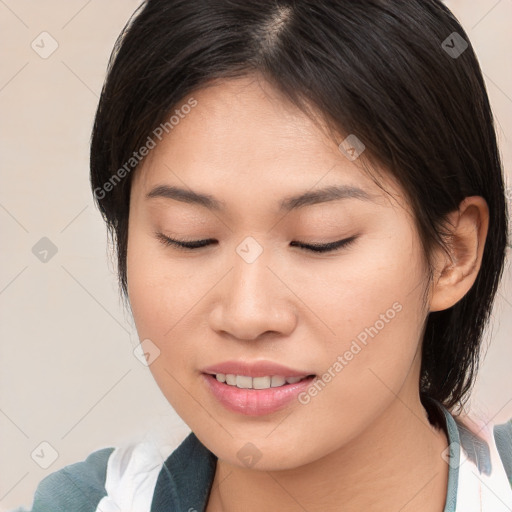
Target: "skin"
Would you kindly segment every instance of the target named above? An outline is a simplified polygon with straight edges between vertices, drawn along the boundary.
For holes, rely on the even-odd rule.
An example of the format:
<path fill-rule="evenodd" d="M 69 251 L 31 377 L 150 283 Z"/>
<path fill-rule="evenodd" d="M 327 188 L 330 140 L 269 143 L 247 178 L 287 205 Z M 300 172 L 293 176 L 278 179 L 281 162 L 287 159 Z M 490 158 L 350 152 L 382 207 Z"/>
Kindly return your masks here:
<path fill-rule="evenodd" d="M 262 79 L 247 77 L 216 84 L 193 95 L 198 104 L 151 152 L 133 177 L 128 236 L 127 277 L 130 302 L 140 340 L 149 338 L 161 351 L 149 368 L 167 400 L 197 436 L 219 458 L 207 512 L 279 510 L 283 512 L 316 511 L 443 511 L 449 469 L 441 454 L 448 444 L 446 434 L 430 425 L 419 397 L 420 345 L 427 312 L 448 308 L 467 294 L 479 271 L 488 222 L 486 201 L 478 197 L 467 198 L 449 219 L 453 235 L 452 253 L 436 252 L 434 280 L 427 284 L 427 267 L 412 213 L 399 186 L 384 172 L 383 184 L 393 197 L 389 197 L 361 170 L 359 160 L 349 161 L 315 122 L 287 102 Z M 295 401 L 276 413 L 254 417 L 228 411 L 210 394 L 200 374 L 203 367 L 228 360 L 271 360 L 316 376 L 324 374 L 364 329 L 371 326 L 397 301 L 403 308 L 307 405 Z M 365 190 L 374 201 L 351 198 L 312 205 L 284 214 L 278 212 L 279 202 L 285 197 L 332 184 L 354 185 Z M 145 198 L 151 188 L 162 184 L 179 186 L 212 195 L 226 204 L 221 212 L 167 198 Z M 326 243 L 357 235 L 355 243 L 332 253 L 318 254 L 290 245 L 291 241 Z M 162 244 L 155 231 L 180 240 L 216 239 L 216 244 L 187 252 Z M 263 253 L 250 265 L 235 250 L 248 235 L 261 245 Z M 253 467 L 246 466 L 236 454 L 248 441 L 255 445 L 262 457 Z M 423 293 L 428 285 L 428 301 L 423 303 Z"/>

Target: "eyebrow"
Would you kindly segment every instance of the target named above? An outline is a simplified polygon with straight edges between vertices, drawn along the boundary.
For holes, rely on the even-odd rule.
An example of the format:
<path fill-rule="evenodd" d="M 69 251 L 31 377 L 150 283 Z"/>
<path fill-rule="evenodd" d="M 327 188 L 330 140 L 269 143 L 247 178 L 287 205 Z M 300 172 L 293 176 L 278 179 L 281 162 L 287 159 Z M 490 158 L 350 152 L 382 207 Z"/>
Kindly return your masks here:
<path fill-rule="evenodd" d="M 365 191 L 357 187 L 348 185 L 335 185 L 320 189 L 312 190 L 293 196 L 287 197 L 281 201 L 279 212 L 287 212 L 307 206 L 322 203 L 350 198 L 354 198 L 366 201 L 374 201 L 373 197 Z M 154 198 L 163 198 L 175 200 L 190 204 L 196 204 L 214 211 L 221 211 L 225 209 L 225 202 L 221 201 L 210 195 L 189 190 L 174 186 L 164 185 L 158 185 L 145 195 L 147 199 Z"/>

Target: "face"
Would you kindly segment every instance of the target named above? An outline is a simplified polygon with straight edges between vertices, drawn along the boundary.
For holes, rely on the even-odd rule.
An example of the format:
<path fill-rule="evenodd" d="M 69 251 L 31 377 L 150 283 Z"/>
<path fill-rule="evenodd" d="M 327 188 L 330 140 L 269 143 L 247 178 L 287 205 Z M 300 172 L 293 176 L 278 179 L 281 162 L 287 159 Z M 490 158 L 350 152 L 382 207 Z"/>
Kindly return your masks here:
<path fill-rule="evenodd" d="M 164 396 L 202 442 L 221 459 L 242 467 L 244 449 L 261 455 L 258 467 L 266 470 L 298 467 L 343 447 L 385 412 L 397 395 L 417 396 L 421 331 L 427 313 L 422 302 L 427 274 L 418 233 L 401 189 L 385 174 L 383 183 L 391 198 L 362 171 L 359 160 L 350 160 L 330 138 L 312 120 L 286 102 L 263 81 L 247 78 L 219 83 L 192 95 L 197 102 L 155 147 L 133 177 L 130 207 L 127 260 L 128 293 L 137 331 L 151 355 L 149 367 Z M 260 377 L 251 381 L 234 378 L 235 385 L 218 382 L 210 369 L 227 361 L 238 363 L 276 363 L 287 368 L 245 367 L 223 369 L 226 374 Z M 330 187 L 342 187 L 336 199 L 326 197 L 292 202 L 290 198 Z M 209 196 L 209 202 L 186 201 L 184 194 L 171 194 L 170 186 Z M 317 376 L 294 384 L 265 378 L 288 373 L 297 376 Z M 188 242 L 205 240 L 203 247 L 187 249 L 166 243 L 167 238 Z M 315 252 L 311 247 L 341 241 L 347 241 L 329 252 Z M 250 381 L 254 386 L 277 385 L 268 389 L 243 389 Z"/>

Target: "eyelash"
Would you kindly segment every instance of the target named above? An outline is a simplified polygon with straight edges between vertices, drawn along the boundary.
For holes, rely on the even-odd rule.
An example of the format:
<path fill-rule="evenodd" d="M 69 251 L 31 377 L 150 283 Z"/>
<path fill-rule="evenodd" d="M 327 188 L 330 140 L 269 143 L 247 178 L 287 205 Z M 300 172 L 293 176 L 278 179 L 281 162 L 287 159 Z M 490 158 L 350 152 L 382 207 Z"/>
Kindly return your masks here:
<path fill-rule="evenodd" d="M 353 235 L 352 237 L 327 244 L 306 244 L 296 241 L 291 243 L 308 251 L 315 253 L 322 253 L 333 252 L 342 248 L 348 247 L 350 245 L 359 237 Z M 161 233 L 157 233 L 157 237 L 164 245 L 177 247 L 180 250 L 190 251 L 210 245 L 209 242 L 215 241 L 213 239 L 209 239 L 193 241 L 183 241 L 172 239 Z"/>

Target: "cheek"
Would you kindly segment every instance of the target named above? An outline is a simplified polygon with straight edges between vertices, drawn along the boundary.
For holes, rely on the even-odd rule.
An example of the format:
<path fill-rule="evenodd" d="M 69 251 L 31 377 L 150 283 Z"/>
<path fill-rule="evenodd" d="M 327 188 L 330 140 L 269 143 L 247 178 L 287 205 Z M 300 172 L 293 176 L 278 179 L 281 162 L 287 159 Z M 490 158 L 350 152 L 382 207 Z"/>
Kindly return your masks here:
<path fill-rule="evenodd" d="M 302 266 L 293 267 L 286 272 L 290 283 L 300 283 L 301 297 L 308 306 L 319 315 L 338 342 L 350 339 L 379 320 L 381 314 L 385 314 L 387 310 L 393 322 L 385 322 L 385 326 L 406 321 L 415 326 L 421 313 L 421 299 L 425 284 L 426 270 L 423 266 L 420 244 L 414 233 L 404 226 L 390 235 L 363 235 L 364 239 L 334 258 L 323 261 L 304 260 Z M 397 306 L 393 307 L 398 301 L 406 314 L 395 315 Z"/>
<path fill-rule="evenodd" d="M 178 319 L 182 308 L 190 299 L 192 289 L 191 278 L 192 265 L 186 266 L 179 262 L 185 260 L 171 259 L 170 253 L 156 237 L 153 232 L 155 228 L 145 216 L 130 218 L 127 253 L 127 276 L 128 292 L 136 325 L 141 328 L 140 335 L 148 331 L 160 338 L 170 330 Z"/>
<path fill-rule="evenodd" d="M 149 339 L 156 344 L 161 352 L 165 352 L 172 345 L 168 342 L 172 337 L 178 325 L 181 329 L 179 321 L 184 313 L 183 308 L 190 300 L 189 276 L 185 275 L 177 268 L 172 267 L 169 259 L 153 235 L 146 229 L 140 228 L 135 221 L 130 227 L 128 237 L 127 264 L 127 281 L 130 304 L 137 330 L 140 340 Z"/>
<path fill-rule="evenodd" d="M 359 250 L 340 258 L 340 264 L 328 269 L 320 281 L 313 276 L 304 284 L 304 290 L 316 288 L 315 296 L 319 298 L 310 309 L 321 312 L 319 316 L 335 334 L 326 338 L 324 353 L 331 356 L 325 358 L 325 380 L 330 382 L 317 394 L 323 396 L 317 402 L 344 404 L 338 410 L 339 420 L 350 424 L 358 419 L 349 416 L 357 409 L 364 418 L 363 407 L 368 415 L 379 411 L 394 395 L 399 393 L 410 371 L 419 346 L 424 315 L 422 301 L 426 275 L 423 267 L 419 241 L 413 232 L 405 229 L 396 231 L 393 235 L 369 240 Z"/>
<path fill-rule="evenodd" d="M 195 402 L 190 400 L 190 396 L 182 390 L 190 388 L 193 377 L 190 373 L 190 366 L 196 368 L 195 359 L 197 355 L 196 345 L 189 342 L 195 337 L 191 330 L 192 313 L 191 306 L 204 293 L 200 289 L 196 290 L 197 298 L 193 298 L 193 286 L 190 281 L 190 276 L 171 265 L 170 260 L 151 236 L 133 227 L 129 234 L 127 257 L 127 279 L 129 300 L 139 339 L 146 344 L 145 351 L 148 347 L 154 358 L 148 366 L 155 381 L 170 404 L 182 418 L 189 418 L 193 411 Z M 199 410 L 195 414 L 200 416 L 203 411 Z"/>

